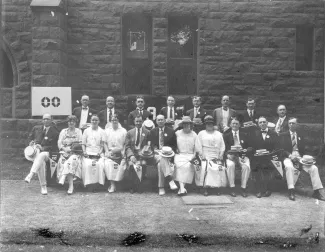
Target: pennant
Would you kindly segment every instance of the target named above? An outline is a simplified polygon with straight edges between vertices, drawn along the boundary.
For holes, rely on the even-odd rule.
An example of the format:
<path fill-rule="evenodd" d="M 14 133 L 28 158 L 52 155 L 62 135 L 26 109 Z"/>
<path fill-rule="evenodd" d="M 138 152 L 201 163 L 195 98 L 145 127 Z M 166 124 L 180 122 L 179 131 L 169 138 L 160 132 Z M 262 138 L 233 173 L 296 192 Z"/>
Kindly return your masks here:
<path fill-rule="evenodd" d="M 142 166 L 140 165 L 136 165 L 134 164 L 133 166 L 136 173 L 141 183 L 142 175 Z"/>
<path fill-rule="evenodd" d="M 273 160 L 270 161 L 272 162 L 274 166 L 280 174 L 283 178 L 283 170 L 281 161 Z"/>
<path fill-rule="evenodd" d="M 196 157 L 191 160 L 190 161 L 191 165 L 192 163 L 196 171 L 200 171 L 202 163 L 200 158 L 199 158 L 197 154 Z"/>
<path fill-rule="evenodd" d="M 50 159 L 50 163 L 51 177 L 52 178 L 54 173 L 57 168 L 57 164 L 58 166 L 57 162 L 53 161 L 55 160 Z"/>

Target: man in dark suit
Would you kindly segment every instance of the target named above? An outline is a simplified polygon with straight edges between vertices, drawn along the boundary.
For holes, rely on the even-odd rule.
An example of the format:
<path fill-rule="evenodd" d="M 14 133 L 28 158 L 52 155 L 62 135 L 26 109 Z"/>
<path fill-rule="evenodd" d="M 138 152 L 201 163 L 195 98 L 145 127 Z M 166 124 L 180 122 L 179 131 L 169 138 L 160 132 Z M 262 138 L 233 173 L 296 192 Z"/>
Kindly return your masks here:
<path fill-rule="evenodd" d="M 204 127 L 203 122 L 206 115 L 208 115 L 207 111 L 202 107 L 201 108 L 201 104 L 202 100 L 200 96 L 195 96 L 192 98 L 193 108 L 187 111 L 186 112 L 186 116 L 190 116 L 190 117 L 193 122 L 194 127 L 193 130 L 197 133 L 202 130 L 204 129 Z"/>
<path fill-rule="evenodd" d="M 180 119 L 178 114 L 174 106 L 175 104 L 175 100 L 173 96 L 168 96 L 167 99 L 167 106 L 161 109 L 159 114 L 164 115 L 164 116 L 166 119 L 166 126 L 173 128 L 176 119 Z"/>
<path fill-rule="evenodd" d="M 112 116 L 116 114 L 120 120 L 121 121 L 123 121 L 123 117 L 121 113 L 115 109 L 115 100 L 112 96 L 108 96 L 106 99 L 106 104 L 107 108 L 99 112 L 98 114 L 100 121 L 100 122 L 99 126 L 104 129 L 108 123 L 109 126 L 111 124 Z"/>
<path fill-rule="evenodd" d="M 286 115 L 287 111 L 285 105 L 279 105 L 277 108 L 277 110 L 278 118 L 275 119 L 274 124 L 276 125 L 275 128 L 276 133 L 279 134 L 285 132 L 289 130 L 288 121 L 288 116 Z"/>
<path fill-rule="evenodd" d="M 215 121 L 215 124 L 220 132 L 222 132 L 222 133 L 227 131 L 230 130 L 230 122 L 233 117 L 236 117 L 236 112 L 235 110 L 230 108 L 229 106 L 230 104 L 230 100 L 229 96 L 225 95 L 226 96 L 223 96 L 221 101 L 222 107 L 218 108 L 216 108 L 213 112 L 213 117 Z"/>
<path fill-rule="evenodd" d="M 289 192 L 289 199 L 294 201 L 295 199 L 294 184 L 295 186 L 294 176 L 295 172 L 299 172 L 300 168 L 299 161 L 305 154 L 305 141 L 303 136 L 297 130 L 298 123 L 297 118 L 288 118 L 289 131 L 281 133 L 279 134 L 281 148 L 284 150 L 284 165 L 286 174 L 286 178 Z M 316 165 L 311 165 L 303 169 L 310 175 L 314 192 L 314 197 L 320 200 L 325 200 L 325 196 L 323 186 L 319 176 L 318 169 Z"/>
<path fill-rule="evenodd" d="M 89 96 L 85 95 L 84 94 L 81 98 L 81 102 L 82 106 L 74 108 L 72 114 L 73 115 L 75 115 L 78 119 L 79 123 L 79 127 L 82 131 L 88 127 L 86 123 L 90 123 L 91 118 L 92 114 L 96 114 L 96 111 L 92 109 L 88 106 L 89 102 Z"/>
<path fill-rule="evenodd" d="M 43 114 L 43 125 L 38 125 L 34 126 L 29 136 L 30 146 L 34 146 L 39 149 L 40 152 L 35 158 L 30 172 L 25 179 L 28 184 L 35 173 L 39 174 L 38 175 L 41 187 L 41 193 L 46 196 L 47 192 L 47 187 L 46 172 L 47 174 L 46 167 L 46 162 L 50 161 L 50 154 L 54 151 L 58 151 L 58 147 L 57 144 L 59 133 L 56 127 L 52 126 L 52 118 L 50 114 Z"/>
<path fill-rule="evenodd" d="M 149 134 L 149 140 L 154 151 L 157 153 L 157 150 L 160 150 L 162 147 L 167 146 L 172 148 L 175 153 L 177 147 L 176 136 L 174 130 L 168 127 L 165 127 L 165 119 L 163 115 L 158 115 L 156 119 L 157 127 L 151 130 Z M 158 179 L 159 195 L 165 195 L 164 183 L 165 185 L 165 178 L 168 180 L 170 188 L 174 190 L 178 189 L 175 183 L 172 178 L 174 170 L 169 161 L 168 158 L 162 157 L 156 154 L 155 158 L 159 160 L 158 167 Z"/>
<path fill-rule="evenodd" d="M 142 175 L 141 182 L 137 175 L 135 171 L 136 167 L 136 164 L 140 162 L 140 156 L 139 154 L 142 148 L 147 144 L 148 140 L 149 130 L 142 126 L 143 121 L 141 116 L 139 116 L 134 119 L 134 123 L 135 127 L 127 132 L 125 146 L 125 151 L 126 155 L 129 165 L 130 183 L 131 187 L 130 192 L 133 193 L 139 189 L 144 173 L 145 173 L 143 169 L 142 173 Z"/>
<path fill-rule="evenodd" d="M 250 161 L 247 156 L 243 156 L 239 157 L 238 154 L 233 154 L 228 152 L 231 150 L 231 146 L 236 146 L 240 145 L 244 149 L 250 153 L 252 149 L 249 145 L 249 141 L 246 133 L 239 129 L 240 125 L 238 118 L 233 118 L 231 122 L 231 131 L 223 134 L 225 145 L 225 149 L 227 170 L 226 170 L 230 187 L 230 195 L 236 198 L 235 187 L 235 170 L 236 164 L 240 166 L 242 174 L 241 179 L 241 194 L 243 197 L 247 197 L 246 187 L 247 183 L 250 173 Z"/>
<path fill-rule="evenodd" d="M 268 197 L 271 195 L 271 191 L 269 187 L 269 182 L 272 178 L 273 166 L 269 157 L 267 156 L 260 156 L 258 157 L 254 156 L 253 160 L 254 160 L 256 171 L 257 169 L 256 182 L 257 192 L 256 196 L 259 198 L 264 197 Z M 265 117 L 261 116 L 258 120 L 259 129 L 255 131 L 254 135 L 252 137 L 252 146 L 255 151 L 258 150 L 265 149 L 270 152 L 273 152 L 277 148 L 279 143 L 278 140 L 278 135 L 267 127 L 268 123 L 267 119 Z"/>
<path fill-rule="evenodd" d="M 129 113 L 128 118 L 128 128 L 131 129 L 135 127 L 134 124 L 134 118 L 138 116 L 141 116 L 143 120 L 143 121 L 147 119 L 151 119 L 151 113 L 148 111 L 144 109 L 145 103 L 144 97 L 142 96 L 137 96 L 136 99 L 136 106 L 137 106 L 135 110 Z"/>
<path fill-rule="evenodd" d="M 244 113 L 240 115 L 240 120 L 241 124 L 243 124 L 244 128 L 243 129 L 249 136 L 253 134 L 258 127 L 257 126 L 257 122 L 259 117 L 259 113 L 256 109 L 256 103 L 254 99 L 254 98 L 249 97 L 246 103 L 247 108 Z M 247 122 L 252 122 L 247 125 L 245 125 L 245 123 L 249 123 Z"/>

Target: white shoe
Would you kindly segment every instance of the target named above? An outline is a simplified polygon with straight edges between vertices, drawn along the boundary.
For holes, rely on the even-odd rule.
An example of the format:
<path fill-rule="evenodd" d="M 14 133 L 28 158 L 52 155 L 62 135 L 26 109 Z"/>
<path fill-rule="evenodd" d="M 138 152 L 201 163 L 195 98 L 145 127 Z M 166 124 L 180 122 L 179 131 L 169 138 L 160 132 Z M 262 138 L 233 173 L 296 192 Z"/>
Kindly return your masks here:
<path fill-rule="evenodd" d="M 41 194 L 43 195 L 47 195 L 47 187 L 46 186 L 42 186 L 41 189 Z"/>
<path fill-rule="evenodd" d="M 26 183 L 30 183 L 32 176 L 33 178 L 33 173 L 30 173 L 26 176 L 25 181 Z"/>
<path fill-rule="evenodd" d="M 108 190 L 109 194 L 110 193 L 116 192 L 116 189 L 114 187 L 110 186 Z"/>
<path fill-rule="evenodd" d="M 73 187 L 71 190 L 70 188 L 67 192 L 68 195 L 72 195 L 73 193 Z"/>
<path fill-rule="evenodd" d="M 187 194 L 187 190 L 185 188 L 183 191 L 180 189 L 179 188 L 178 194 L 179 196 L 183 196 Z"/>
<path fill-rule="evenodd" d="M 172 179 L 169 183 L 169 185 L 172 191 L 173 190 L 177 190 L 178 188 L 174 181 Z"/>
<path fill-rule="evenodd" d="M 165 195 L 165 189 L 163 188 L 159 188 L 159 195 L 161 196 Z"/>

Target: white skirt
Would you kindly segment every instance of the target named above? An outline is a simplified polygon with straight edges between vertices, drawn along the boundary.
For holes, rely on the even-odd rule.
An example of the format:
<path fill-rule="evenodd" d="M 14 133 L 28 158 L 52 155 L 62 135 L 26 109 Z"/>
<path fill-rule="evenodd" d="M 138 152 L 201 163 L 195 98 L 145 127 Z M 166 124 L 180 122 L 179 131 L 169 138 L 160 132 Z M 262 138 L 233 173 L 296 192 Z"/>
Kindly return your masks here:
<path fill-rule="evenodd" d="M 81 172 L 82 163 L 81 160 L 82 159 L 79 155 L 75 155 L 73 154 L 67 159 L 62 156 L 62 154 L 59 160 L 58 171 L 58 176 L 59 180 L 64 175 L 72 174 L 73 175 L 79 178 L 81 178 L 82 177 Z"/>
<path fill-rule="evenodd" d="M 184 183 L 190 184 L 193 182 L 194 176 L 194 165 L 189 162 L 193 156 L 193 154 L 176 154 L 174 159 L 175 167 L 175 171 L 174 176 L 176 181 Z"/>
<path fill-rule="evenodd" d="M 228 182 L 227 179 L 225 166 L 218 165 L 211 161 L 207 160 L 208 161 L 202 161 L 202 165 L 199 170 L 198 166 L 196 170 L 195 168 L 195 182 L 197 186 L 210 187 L 226 187 Z M 206 170 L 207 172 L 205 176 L 205 174 Z"/>
<path fill-rule="evenodd" d="M 120 164 L 119 164 L 112 160 L 108 158 L 105 158 L 104 161 L 104 171 L 108 180 L 116 181 L 120 181 L 123 179 L 125 170 L 126 170 L 126 163 L 125 159 L 122 159 Z"/>
<path fill-rule="evenodd" d="M 98 183 L 104 185 L 105 179 L 104 165 L 104 161 L 102 157 L 99 160 L 87 158 L 83 158 L 82 163 L 82 178 L 84 185 L 85 186 L 89 184 L 93 184 Z"/>

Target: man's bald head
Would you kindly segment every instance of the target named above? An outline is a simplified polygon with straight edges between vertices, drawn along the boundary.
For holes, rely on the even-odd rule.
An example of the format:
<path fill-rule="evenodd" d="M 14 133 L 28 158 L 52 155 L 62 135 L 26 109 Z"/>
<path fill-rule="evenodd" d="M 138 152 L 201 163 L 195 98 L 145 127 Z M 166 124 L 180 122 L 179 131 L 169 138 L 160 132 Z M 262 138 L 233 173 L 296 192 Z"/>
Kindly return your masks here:
<path fill-rule="evenodd" d="M 44 119 L 42 121 L 44 126 L 46 127 L 50 126 L 52 121 L 52 117 L 49 113 L 45 113 L 42 118 Z"/>
<path fill-rule="evenodd" d="M 158 115 L 156 118 L 156 120 L 158 127 L 162 128 L 163 126 L 164 128 L 165 123 L 165 119 L 164 115 Z"/>
<path fill-rule="evenodd" d="M 115 105 L 115 101 L 114 97 L 110 96 L 109 95 L 106 99 L 106 102 L 107 108 L 111 108 L 110 109 L 114 107 Z"/>
<path fill-rule="evenodd" d="M 224 108 L 228 108 L 230 101 L 230 99 L 228 95 L 224 95 L 221 100 L 221 103 Z"/>

